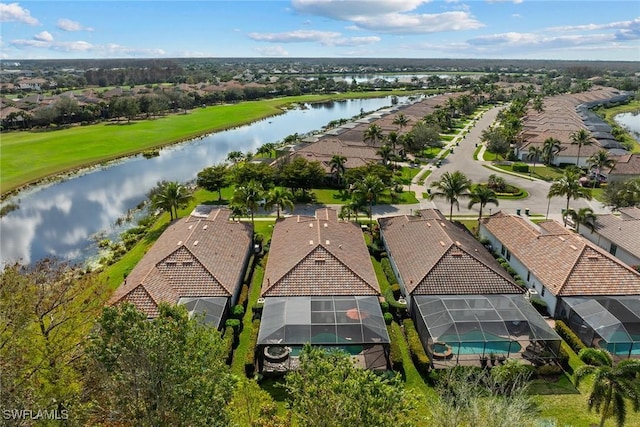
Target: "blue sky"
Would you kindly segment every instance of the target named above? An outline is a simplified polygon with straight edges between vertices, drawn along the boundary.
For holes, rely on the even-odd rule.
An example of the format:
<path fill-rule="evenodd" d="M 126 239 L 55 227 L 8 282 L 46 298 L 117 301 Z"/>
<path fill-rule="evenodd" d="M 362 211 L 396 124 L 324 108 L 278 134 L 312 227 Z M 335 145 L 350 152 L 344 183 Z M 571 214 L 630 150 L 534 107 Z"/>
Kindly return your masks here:
<path fill-rule="evenodd" d="M 534 0 L 367 0 L 195 1 L 142 0 L 136 1 L 45 1 L 0 2 L 0 58 L 20 59 L 190 57 L 378 57 L 401 58 L 479 58 L 621 60 L 640 61 L 640 2 L 636 0 L 583 1 L 567 0 L 546 1 Z"/>

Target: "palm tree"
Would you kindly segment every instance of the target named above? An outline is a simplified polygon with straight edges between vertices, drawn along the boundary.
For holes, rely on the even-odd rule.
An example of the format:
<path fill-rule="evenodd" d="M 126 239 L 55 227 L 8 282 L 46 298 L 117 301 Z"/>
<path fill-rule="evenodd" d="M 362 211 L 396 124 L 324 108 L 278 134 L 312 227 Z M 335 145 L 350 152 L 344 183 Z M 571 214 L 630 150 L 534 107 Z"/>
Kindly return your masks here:
<path fill-rule="evenodd" d="M 569 212 L 569 207 L 570 199 L 576 199 L 583 198 L 590 201 L 592 197 L 590 190 L 583 187 L 580 182 L 580 170 L 576 168 L 572 167 L 567 169 L 566 169 L 562 177 L 556 180 L 551 186 L 548 193 L 548 198 L 561 196 L 565 196 L 567 199 L 567 203 L 565 212 Z M 564 224 L 566 227 L 566 215 L 564 218 Z"/>
<path fill-rule="evenodd" d="M 293 211 L 294 207 L 293 196 L 289 191 L 276 187 L 267 194 L 265 205 L 265 209 L 270 209 L 275 206 L 277 211 L 277 218 L 280 219 L 280 210 L 288 209 Z"/>
<path fill-rule="evenodd" d="M 536 112 L 541 113 L 543 110 L 544 112 L 544 104 L 542 98 L 539 96 L 538 96 L 533 99 L 533 108 Z"/>
<path fill-rule="evenodd" d="M 579 233 L 579 228 L 581 224 L 587 225 L 593 231 L 595 227 L 596 216 L 591 208 L 585 207 L 586 208 L 581 208 L 577 211 L 570 209 L 565 212 L 565 216 L 572 219 L 576 226 L 576 232 Z"/>
<path fill-rule="evenodd" d="M 383 165 L 386 166 L 388 165 L 392 153 L 392 149 L 388 144 L 384 144 L 380 149 L 376 151 L 376 154 L 380 156 L 382 160 Z"/>
<path fill-rule="evenodd" d="M 391 145 L 394 154 L 397 154 L 396 147 L 400 139 L 400 138 L 397 132 L 393 131 L 392 131 L 387 135 L 386 139 Z"/>
<path fill-rule="evenodd" d="M 256 152 L 257 155 L 267 155 L 267 157 L 271 158 L 272 156 L 273 151 L 275 150 L 276 146 L 274 143 L 265 143 L 258 148 Z"/>
<path fill-rule="evenodd" d="M 530 148 L 529 149 L 526 157 L 528 161 L 529 160 L 533 162 L 533 166 L 530 170 L 529 176 L 531 174 L 532 169 L 535 169 L 536 163 L 542 156 L 543 152 L 543 148 L 536 146 L 534 146 Z"/>
<path fill-rule="evenodd" d="M 452 172 L 454 173 L 445 172 L 439 180 L 432 183 L 430 186 L 436 188 L 436 192 L 432 193 L 432 197 L 443 197 L 450 202 L 450 213 L 449 220 L 452 220 L 452 214 L 454 203 L 459 210 L 459 198 L 462 196 L 467 196 L 467 192 L 471 186 L 471 182 L 464 174 L 459 171 Z"/>
<path fill-rule="evenodd" d="M 245 154 L 240 151 L 235 150 L 229 152 L 226 159 L 234 164 L 236 164 L 245 159 Z"/>
<path fill-rule="evenodd" d="M 355 195 L 360 195 L 363 199 L 367 201 L 369 210 L 369 221 L 372 222 L 372 206 L 379 196 L 386 188 L 382 180 L 378 176 L 372 175 L 367 175 L 364 179 L 356 184 L 354 191 Z"/>
<path fill-rule="evenodd" d="M 403 127 L 407 126 L 409 122 L 409 120 L 403 112 L 397 114 L 392 122 L 392 124 L 397 125 L 400 131 L 402 131 Z"/>
<path fill-rule="evenodd" d="M 595 177 L 593 186 L 595 187 L 598 181 L 600 173 L 606 166 L 611 168 L 615 165 L 615 161 L 611 158 L 608 151 L 603 149 L 601 149 L 588 158 L 587 162 L 590 167 L 595 173 Z"/>
<path fill-rule="evenodd" d="M 254 226 L 254 212 L 258 209 L 260 202 L 263 198 L 263 194 L 264 190 L 261 184 L 255 180 L 251 180 L 246 185 L 238 187 L 236 189 L 233 196 L 232 203 L 238 206 L 242 206 L 249 210 L 251 217 L 252 226 Z"/>
<path fill-rule="evenodd" d="M 600 413 L 601 417 L 599 426 L 603 427 L 607 418 L 615 417 L 617 427 L 623 427 L 626 420 L 627 408 L 627 400 L 631 403 L 633 409 L 636 413 L 640 408 L 640 382 L 638 378 L 640 374 L 640 359 L 628 359 L 620 362 L 614 366 L 612 357 L 605 349 L 587 348 L 580 351 L 579 357 L 587 364 L 576 369 L 576 387 L 587 376 L 593 375 L 593 385 L 588 400 L 588 410 L 594 409 Z"/>
<path fill-rule="evenodd" d="M 576 164 L 579 167 L 580 152 L 583 145 L 588 145 L 592 143 L 592 137 L 589 131 L 583 128 L 571 134 L 571 140 L 572 144 L 578 144 L 578 150 Z"/>
<path fill-rule="evenodd" d="M 346 170 L 345 165 L 347 161 L 346 157 L 339 154 L 334 154 L 331 159 L 329 163 L 331 170 L 332 175 L 336 178 L 337 184 L 340 186 L 342 182 L 342 178 Z"/>
<path fill-rule="evenodd" d="M 484 207 L 489 203 L 491 203 L 497 206 L 499 205 L 498 200 L 494 191 L 484 185 L 477 185 L 470 189 L 470 200 L 468 204 L 468 208 L 471 209 L 475 204 L 479 204 L 479 212 L 478 221 L 480 221 L 482 217 L 482 212 Z"/>
<path fill-rule="evenodd" d="M 375 145 L 377 141 L 383 139 L 383 135 L 382 130 L 380 126 L 374 123 L 369 125 L 369 126 L 364 133 L 363 140 L 365 143 L 371 141 L 372 145 Z"/>
<path fill-rule="evenodd" d="M 548 137 L 543 143 L 542 154 L 542 159 L 544 163 L 548 166 L 552 163 L 556 156 L 562 149 L 561 142 L 557 139 L 552 137 Z"/>
<path fill-rule="evenodd" d="M 187 187 L 176 181 L 160 182 L 158 189 L 153 195 L 151 201 L 154 208 L 163 210 L 169 212 L 171 222 L 174 218 L 174 211 L 175 213 L 175 218 L 178 219 L 178 209 L 185 207 L 192 200 L 193 196 Z"/>
<path fill-rule="evenodd" d="M 342 206 L 339 215 L 342 218 L 346 217 L 348 221 L 351 220 L 351 216 L 353 215 L 356 222 L 358 221 L 358 213 L 362 211 L 362 200 L 356 198 L 352 198 L 348 203 Z"/>

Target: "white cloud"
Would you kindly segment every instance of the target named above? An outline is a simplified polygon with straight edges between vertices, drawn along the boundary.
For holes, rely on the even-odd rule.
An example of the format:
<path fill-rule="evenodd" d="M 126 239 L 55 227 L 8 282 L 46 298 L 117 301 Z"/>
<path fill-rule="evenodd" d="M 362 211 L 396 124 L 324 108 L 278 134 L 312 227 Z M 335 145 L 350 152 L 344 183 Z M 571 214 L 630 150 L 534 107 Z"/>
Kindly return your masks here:
<path fill-rule="evenodd" d="M 0 3 L 0 22 L 21 22 L 30 25 L 40 25 L 40 22 L 36 18 L 32 17 L 30 11 L 21 7 L 18 3 L 4 4 L 6 3 Z"/>
<path fill-rule="evenodd" d="M 35 38 L 32 40 L 18 39 L 10 41 L 10 45 L 18 49 L 27 49 L 31 48 L 46 49 L 57 52 L 89 52 L 97 56 L 110 57 L 118 56 L 131 57 L 145 56 L 146 57 L 163 56 L 167 53 L 161 49 L 150 49 L 132 48 L 116 44 L 94 45 L 88 42 L 80 40 L 76 41 L 58 41 Z"/>
<path fill-rule="evenodd" d="M 591 24 L 568 26 L 549 27 L 545 31 L 558 32 L 583 31 L 593 31 L 609 29 L 635 29 L 636 31 L 640 29 L 640 17 L 633 20 L 625 21 L 619 21 L 610 23 L 602 24 Z"/>
<path fill-rule="evenodd" d="M 93 31 L 93 29 L 89 27 L 85 27 L 78 22 L 68 19 L 58 19 L 57 28 L 61 29 L 61 30 L 69 32 L 80 31 Z"/>
<path fill-rule="evenodd" d="M 49 42 L 53 41 L 53 36 L 47 31 L 43 31 L 33 36 L 34 40 Z"/>
<path fill-rule="evenodd" d="M 486 2 L 491 4 L 496 3 L 504 3 L 508 2 L 516 4 L 520 4 L 523 3 L 523 0 L 486 0 Z"/>
<path fill-rule="evenodd" d="M 254 51 L 261 56 L 268 57 L 285 57 L 290 54 L 281 46 L 269 46 L 265 47 L 254 48 Z"/>
<path fill-rule="evenodd" d="M 352 37 L 343 37 L 341 33 L 335 32 L 308 30 L 297 30 L 295 31 L 276 33 L 251 33 L 248 35 L 252 40 L 276 43 L 292 43 L 313 42 L 318 43 L 324 46 L 356 46 L 374 43 L 381 41 L 380 37 L 374 36 Z"/>
<path fill-rule="evenodd" d="M 345 0 L 293 0 L 292 4 L 298 12 L 322 16 L 352 23 L 359 29 L 365 29 L 378 32 L 397 34 L 421 34 L 445 31 L 456 31 L 481 28 L 485 25 L 475 19 L 467 10 L 462 10 L 431 14 L 417 13 L 409 13 L 429 1 L 419 0 L 365 0 L 361 1 Z"/>

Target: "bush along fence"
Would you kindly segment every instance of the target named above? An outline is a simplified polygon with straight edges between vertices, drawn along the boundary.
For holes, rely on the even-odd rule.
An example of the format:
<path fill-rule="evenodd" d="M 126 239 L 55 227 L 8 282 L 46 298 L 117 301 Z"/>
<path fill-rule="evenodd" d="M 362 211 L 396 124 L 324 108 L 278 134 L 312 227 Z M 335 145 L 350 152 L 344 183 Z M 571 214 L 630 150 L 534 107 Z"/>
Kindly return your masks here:
<path fill-rule="evenodd" d="M 423 347 L 413 321 L 410 319 L 404 319 L 403 324 L 404 332 L 407 340 L 412 359 L 419 372 L 425 375 L 429 373 L 431 362 Z"/>
<path fill-rule="evenodd" d="M 555 323 L 555 331 L 564 339 L 574 352 L 579 353 L 579 351 L 587 347 L 581 342 L 581 340 L 563 321 L 557 320 Z"/>
<path fill-rule="evenodd" d="M 254 319 L 252 323 L 252 329 L 250 337 L 249 346 L 248 350 L 246 354 L 245 365 L 245 372 L 246 376 L 250 378 L 253 377 L 256 371 L 256 348 L 259 330 L 260 328 L 260 319 Z"/>

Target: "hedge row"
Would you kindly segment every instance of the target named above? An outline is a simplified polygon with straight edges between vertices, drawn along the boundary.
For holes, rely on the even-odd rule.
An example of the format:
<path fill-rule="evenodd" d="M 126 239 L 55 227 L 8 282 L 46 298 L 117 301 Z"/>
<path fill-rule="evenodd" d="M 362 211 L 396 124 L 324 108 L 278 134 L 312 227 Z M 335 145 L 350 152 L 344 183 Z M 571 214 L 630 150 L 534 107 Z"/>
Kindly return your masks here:
<path fill-rule="evenodd" d="M 563 321 L 557 320 L 555 323 L 555 330 L 567 343 L 577 354 L 580 350 L 586 347 L 581 340 Z"/>
<path fill-rule="evenodd" d="M 424 374 L 428 374 L 430 367 L 430 360 L 423 347 L 413 321 L 410 319 L 405 319 L 403 322 L 404 331 L 409 347 L 410 352 L 415 365 L 419 372 Z"/>
<path fill-rule="evenodd" d="M 226 363 L 230 365 L 232 360 L 234 346 L 237 344 L 236 335 L 235 337 L 234 331 L 232 327 L 226 327 L 223 337 L 223 344 L 225 351 L 227 355 Z"/>
<path fill-rule="evenodd" d="M 245 365 L 245 373 L 249 378 L 254 376 L 255 370 L 255 354 L 257 342 L 258 335 L 260 327 L 260 319 L 254 319 L 252 323 L 252 329 L 251 334 L 249 338 L 249 346 L 248 350 L 246 354 Z"/>
<path fill-rule="evenodd" d="M 392 326 L 387 326 L 387 330 L 390 338 L 390 357 L 391 367 L 394 371 L 399 372 L 404 376 L 404 367 L 403 362 L 402 355 L 399 343 L 399 339 L 403 339 L 403 337 L 398 337 L 394 330 Z"/>
<path fill-rule="evenodd" d="M 389 282 L 390 283 L 397 283 L 397 280 L 389 259 L 387 258 L 382 258 L 380 262 L 383 271 Z"/>
<path fill-rule="evenodd" d="M 525 173 L 529 172 L 529 165 L 524 163 L 513 163 L 512 166 L 512 170 L 515 172 Z"/>
<path fill-rule="evenodd" d="M 249 286 L 245 284 L 242 287 L 241 292 L 239 296 L 237 304 L 242 306 L 246 309 L 248 301 L 249 291 Z"/>

